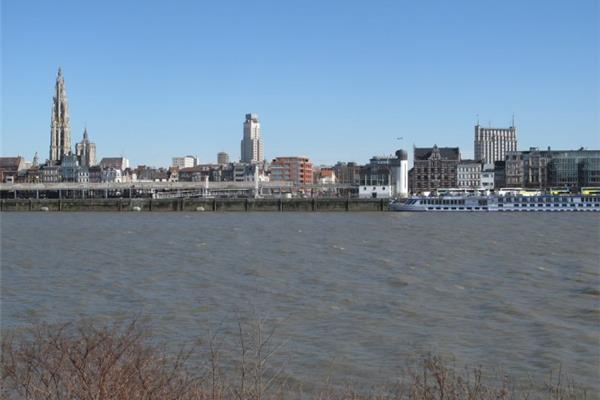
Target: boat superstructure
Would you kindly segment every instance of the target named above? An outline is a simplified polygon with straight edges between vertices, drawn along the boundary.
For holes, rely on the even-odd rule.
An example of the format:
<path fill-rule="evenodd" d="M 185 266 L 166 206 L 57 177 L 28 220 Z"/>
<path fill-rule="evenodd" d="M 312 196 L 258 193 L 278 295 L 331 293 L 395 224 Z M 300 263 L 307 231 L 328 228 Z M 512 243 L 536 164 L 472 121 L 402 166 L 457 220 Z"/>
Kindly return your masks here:
<path fill-rule="evenodd" d="M 423 211 L 446 212 L 478 212 L 487 211 L 510 212 L 563 212 L 567 211 L 576 212 L 600 212 L 600 195 L 587 196 L 583 195 L 547 195 L 531 196 L 516 195 L 512 196 L 450 196 L 428 197 L 411 197 L 404 202 L 394 201 L 390 203 L 390 211 Z"/>

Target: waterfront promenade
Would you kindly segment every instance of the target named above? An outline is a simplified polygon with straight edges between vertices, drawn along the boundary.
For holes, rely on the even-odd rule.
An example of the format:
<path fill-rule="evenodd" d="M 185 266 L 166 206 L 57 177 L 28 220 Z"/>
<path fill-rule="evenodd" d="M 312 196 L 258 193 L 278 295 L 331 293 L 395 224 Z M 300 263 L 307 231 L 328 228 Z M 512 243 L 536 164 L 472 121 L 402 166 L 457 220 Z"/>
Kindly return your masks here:
<path fill-rule="evenodd" d="M 63 183 L 25 184 L 0 184 L 0 211 L 246 211 L 373 211 L 388 211 L 388 199 L 359 199 L 354 192 L 358 188 L 347 185 L 312 185 L 297 187 L 288 182 L 265 182 L 258 185 L 252 182 L 136 182 L 132 183 L 99 183 L 95 184 Z"/>
<path fill-rule="evenodd" d="M 301 194 L 310 197 L 356 197 L 358 190 L 358 186 L 343 184 L 324 184 L 296 185 L 291 182 L 274 182 L 130 182 L 77 183 L 73 182 L 41 183 L 0 183 L 0 199 L 72 199 L 147 198 L 164 199 L 169 198 L 226 197 L 275 198 Z"/>
<path fill-rule="evenodd" d="M 347 212 L 388 211 L 388 199 L 327 198 L 268 198 L 262 199 L 240 198 L 233 199 L 221 198 L 183 198 L 163 199 L 141 198 L 119 198 L 99 199 L 95 198 L 81 199 L 32 199 L 0 199 L 0 211 L 4 212 L 17 211 L 52 211 L 56 212 L 77 211 L 106 211 L 121 212 L 134 211 L 182 211 L 186 212 L 219 211 L 246 212 L 255 211 L 278 212 L 319 212 L 332 211 Z"/>

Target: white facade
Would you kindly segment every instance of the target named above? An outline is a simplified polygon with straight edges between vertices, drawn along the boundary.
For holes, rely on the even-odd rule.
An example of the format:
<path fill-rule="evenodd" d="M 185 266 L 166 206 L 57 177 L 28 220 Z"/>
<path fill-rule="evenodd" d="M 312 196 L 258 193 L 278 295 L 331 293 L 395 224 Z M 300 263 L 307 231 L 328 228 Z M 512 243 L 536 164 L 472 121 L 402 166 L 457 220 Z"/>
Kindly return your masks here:
<path fill-rule="evenodd" d="M 457 187 L 463 189 L 479 189 L 481 186 L 481 163 L 474 161 L 466 160 L 462 160 L 457 167 Z"/>
<path fill-rule="evenodd" d="M 194 156 L 190 156 L 188 155 L 189 156 L 177 157 L 173 157 L 172 160 L 172 167 L 175 167 L 180 169 L 185 168 L 189 168 L 194 167 L 198 165 L 198 158 Z"/>
<path fill-rule="evenodd" d="M 254 163 L 264 161 L 263 145 L 261 135 L 260 123 L 256 114 L 252 113 L 250 114 L 246 114 L 246 119 L 243 125 L 243 138 L 241 142 L 241 162 L 246 163 Z"/>
<path fill-rule="evenodd" d="M 76 180 L 79 183 L 88 183 L 89 181 L 89 170 L 86 168 L 82 168 L 78 170 Z"/>
<path fill-rule="evenodd" d="M 122 171 L 118 169 L 117 169 L 109 168 L 111 169 L 106 169 L 102 171 L 102 182 L 108 182 L 121 183 L 122 181 Z"/>
<path fill-rule="evenodd" d="M 392 198 L 392 185 L 360 185 L 359 188 L 359 198 L 363 199 L 380 198 Z"/>
<path fill-rule="evenodd" d="M 494 170 L 494 164 L 485 164 L 481 173 L 481 188 L 485 190 L 490 191 L 494 189 L 494 179 L 495 175 Z"/>
<path fill-rule="evenodd" d="M 331 175 L 319 178 L 319 183 L 322 184 L 335 184 L 337 181 L 336 176 L 334 172 L 332 172 Z"/>
<path fill-rule="evenodd" d="M 395 187 L 395 195 L 399 197 L 408 197 L 408 160 L 400 160 L 399 165 L 395 165 L 392 170 L 394 179 Z"/>

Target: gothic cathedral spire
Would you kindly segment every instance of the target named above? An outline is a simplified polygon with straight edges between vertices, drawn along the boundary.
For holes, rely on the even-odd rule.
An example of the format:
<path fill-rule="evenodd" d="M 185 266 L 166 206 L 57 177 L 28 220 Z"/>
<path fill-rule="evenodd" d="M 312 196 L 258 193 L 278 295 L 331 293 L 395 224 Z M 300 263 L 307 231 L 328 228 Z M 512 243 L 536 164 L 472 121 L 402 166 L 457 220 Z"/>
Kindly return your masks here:
<path fill-rule="evenodd" d="M 56 164 L 61 162 L 63 157 L 71 152 L 70 121 L 67 97 L 62 71 L 59 66 L 56 80 L 51 119 L 51 133 L 50 156 L 50 162 Z"/>

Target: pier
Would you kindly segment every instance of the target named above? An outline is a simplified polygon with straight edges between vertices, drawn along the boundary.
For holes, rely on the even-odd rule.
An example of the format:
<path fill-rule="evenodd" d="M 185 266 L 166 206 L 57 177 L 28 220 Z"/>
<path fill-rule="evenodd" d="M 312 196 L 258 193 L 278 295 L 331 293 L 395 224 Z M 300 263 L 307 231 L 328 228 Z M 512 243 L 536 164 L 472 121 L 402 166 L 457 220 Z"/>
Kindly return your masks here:
<path fill-rule="evenodd" d="M 242 198 L 182 198 L 167 199 L 139 198 L 122 198 L 52 199 L 0 199 L 0 212 L 46 211 L 51 212 L 94 212 L 98 211 L 121 212 L 150 211 L 155 212 L 278 212 L 353 212 L 388 211 L 388 199 L 327 198 L 264 198 L 260 199 Z"/>
<path fill-rule="evenodd" d="M 356 188 L 348 185 L 305 185 L 300 187 L 284 182 L 280 183 L 268 182 L 257 185 L 251 182 L 212 182 L 208 183 L 186 182 L 137 182 L 133 183 L 108 183 L 90 184 L 68 183 L 20 184 L 0 184 L 0 212 L 15 211 L 169 211 L 237 211 L 241 212 L 260 211 L 282 212 L 295 211 L 313 212 L 322 211 L 388 211 L 388 199 L 379 198 L 367 199 L 359 199 L 356 194 Z"/>

